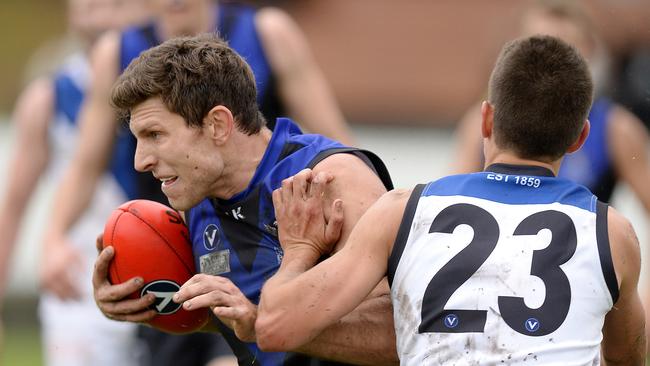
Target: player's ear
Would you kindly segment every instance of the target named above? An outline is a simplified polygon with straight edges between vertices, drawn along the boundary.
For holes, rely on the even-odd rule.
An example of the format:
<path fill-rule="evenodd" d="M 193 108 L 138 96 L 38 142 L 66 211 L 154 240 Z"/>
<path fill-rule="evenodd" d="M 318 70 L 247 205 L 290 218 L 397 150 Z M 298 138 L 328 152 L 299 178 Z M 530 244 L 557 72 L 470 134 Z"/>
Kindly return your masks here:
<path fill-rule="evenodd" d="M 234 127 L 234 118 L 231 111 L 226 107 L 222 105 L 217 105 L 209 111 L 204 119 L 204 130 L 218 144 L 222 144 L 226 142 L 230 136 Z"/>
<path fill-rule="evenodd" d="M 488 101 L 483 101 L 481 107 L 481 117 L 482 119 L 481 130 L 483 138 L 490 138 L 492 135 L 493 126 L 494 108 Z"/>
<path fill-rule="evenodd" d="M 572 153 L 576 151 L 583 145 L 587 138 L 589 134 L 590 130 L 590 124 L 589 120 L 585 120 L 585 122 L 579 136 L 573 144 L 569 146 L 568 150 L 567 148 L 567 153 Z"/>

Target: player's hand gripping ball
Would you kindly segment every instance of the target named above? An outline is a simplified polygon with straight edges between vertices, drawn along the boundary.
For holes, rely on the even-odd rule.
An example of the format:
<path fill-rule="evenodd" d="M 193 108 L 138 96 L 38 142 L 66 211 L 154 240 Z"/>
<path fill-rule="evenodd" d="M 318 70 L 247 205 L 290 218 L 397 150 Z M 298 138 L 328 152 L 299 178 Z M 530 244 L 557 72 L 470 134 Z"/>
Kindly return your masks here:
<path fill-rule="evenodd" d="M 155 201 L 143 200 L 133 200 L 123 204 L 113 211 L 105 226 L 103 237 L 103 246 L 114 246 L 115 254 L 109 268 L 109 279 L 112 284 L 118 284 L 137 276 L 142 277 L 145 284 L 140 292 L 131 294 L 131 298 L 138 298 L 148 293 L 152 293 L 157 297 L 153 307 L 159 313 L 147 324 L 166 332 L 180 334 L 196 331 L 203 327 L 210 318 L 209 309 L 205 308 L 189 311 L 183 309 L 181 305 L 172 301 L 172 296 L 179 290 L 180 286 L 195 274 L 195 267 L 187 228 L 179 214 L 169 207 Z"/>

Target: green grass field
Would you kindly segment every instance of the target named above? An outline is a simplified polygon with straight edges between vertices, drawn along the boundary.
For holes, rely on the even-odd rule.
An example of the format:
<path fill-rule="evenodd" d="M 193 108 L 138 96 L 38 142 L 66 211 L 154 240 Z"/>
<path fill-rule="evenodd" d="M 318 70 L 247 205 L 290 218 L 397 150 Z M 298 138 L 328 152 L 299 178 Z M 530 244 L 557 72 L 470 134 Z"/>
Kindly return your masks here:
<path fill-rule="evenodd" d="M 0 365 L 7 366 L 38 366 L 43 365 L 39 330 L 34 324 L 29 326 L 19 327 L 12 326 L 5 329 L 3 351 L 0 361 Z"/>
<path fill-rule="evenodd" d="M 4 330 L 3 343 L 0 354 L 0 366 L 39 366 L 43 365 L 42 356 L 41 342 L 36 312 L 37 304 L 37 299 L 30 297 L 23 298 L 10 298 L 5 301 L 2 317 L 4 324 Z"/>

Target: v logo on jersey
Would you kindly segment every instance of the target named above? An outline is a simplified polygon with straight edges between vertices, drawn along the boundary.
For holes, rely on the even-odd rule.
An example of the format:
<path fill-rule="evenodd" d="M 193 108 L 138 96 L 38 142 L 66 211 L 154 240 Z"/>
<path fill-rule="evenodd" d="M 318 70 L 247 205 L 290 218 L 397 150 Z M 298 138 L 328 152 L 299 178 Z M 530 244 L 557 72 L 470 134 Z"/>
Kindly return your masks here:
<path fill-rule="evenodd" d="M 530 332 L 534 332 L 538 330 L 540 326 L 540 322 L 536 319 L 534 318 L 530 318 L 526 320 L 525 325 L 526 330 L 527 330 Z"/>
<path fill-rule="evenodd" d="M 214 224 L 209 224 L 204 231 L 204 235 L 203 240 L 204 246 L 207 250 L 211 250 L 215 249 L 218 245 L 220 241 L 219 232 L 219 228 Z"/>
<path fill-rule="evenodd" d="M 458 325 L 459 321 L 458 317 L 454 314 L 448 314 L 444 319 L 444 323 L 446 327 L 450 328 L 454 328 Z"/>

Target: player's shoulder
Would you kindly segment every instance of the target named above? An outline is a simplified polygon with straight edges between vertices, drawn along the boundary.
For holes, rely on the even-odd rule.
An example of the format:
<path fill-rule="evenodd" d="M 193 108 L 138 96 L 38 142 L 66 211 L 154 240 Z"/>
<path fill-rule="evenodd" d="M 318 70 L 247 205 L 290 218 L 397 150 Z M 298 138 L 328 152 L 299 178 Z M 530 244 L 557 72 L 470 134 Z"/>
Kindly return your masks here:
<path fill-rule="evenodd" d="M 323 171 L 329 171 L 335 173 L 340 170 L 346 172 L 359 166 L 367 166 L 358 156 L 350 153 L 336 153 L 328 156 L 316 164 L 313 168 L 314 172 Z"/>
<path fill-rule="evenodd" d="M 636 237 L 635 231 L 630 221 L 613 207 L 609 206 L 607 213 L 607 220 L 610 239 L 614 239 L 626 246 L 630 246 L 634 248 L 638 247 L 638 240 Z"/>
<path fill-rule="evenodd" d="M 608 207 L 607 216 L 608 235 L 612 257 L 619 284 L 627 277 L 632 276 L 638 276 L 638 272 L 640 267 L 640 248 L 638 239 L 635 231 L 631 223 L 627 218 L 612 207 Z"/>
<path fill-rule="evenodd" d="M 391 206 L 398 205 L 405 205 L 408 201 L 413 195 L 418 193 L 418 191 L 414 189 L 397 188 L 392 190 L 385 193 L 380 199 L 383 204 Z"/>
<path fill-rule="evenodd" d="M 288 32 L 291 32 L 293 27 L 297 27 L 294 21 L 290 16 L 290 15 L 280 8 L 269 6 L 268 6 L 257 9 L 255 17 L 256 24 L 260 31 L 267 32 L 274 34 L 282 35 Z"/>
<path fill-rule="evenodd" d="M 317 173 L 322 171 L 331 173 L 336 177 L 343 177 L 347 176 L 359 179 L 369 175 L 376 177 L 377 175 L 361 157 L 351 153 L 335 153 L 328 156 L 319 162 L 313 167 L 313 171 Z"/>
<path fill-rule="evenodd" d="M 120 46 L 121 40 L 121 33 L 117 31 L 108 31 L 103 33 L 93 46 L 91 50 L 91 60 L 95 62 L 107 59 L 112 59 L 117 60 L 119 53 Z"/>
<path fill-rule="evenodd" d="M 265 50 L 269 55 L 273 64 L 283 69 L 295 66 L 296 60 L 302 60 L 309 55 L 307 42 L 300 28 L 288 13 L 278 8 L 272 7 L 264 7 L 257 10 L 255 18 L 255 24 Z"/>
<path fill-rule="evenodd" d="M 35 115 L 42 114 L 50 114 L 53 112 L 55 95 L 54 88 L 54 80 L 50 77 L 44 76 L 31 81 L 24 89 L 21 93 L 17 101 L 15 111 L 15 119 L 20 128 L 28 128 L 41 127 L 41 123 L 47 120 L 46 118 L 39 118 Z M 35 116 L 30 118 L 25 116 Z"/>

